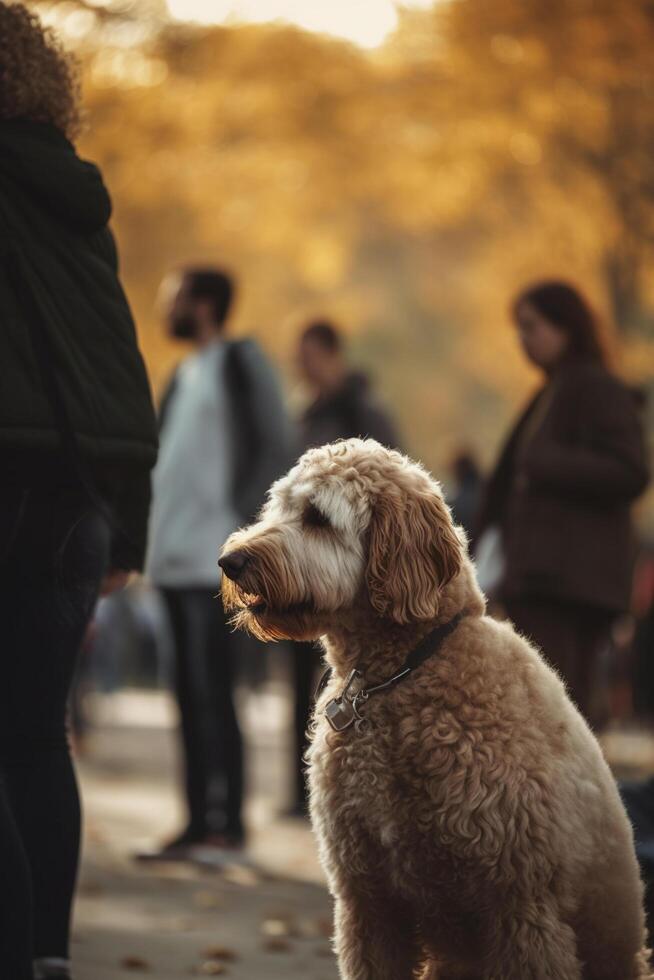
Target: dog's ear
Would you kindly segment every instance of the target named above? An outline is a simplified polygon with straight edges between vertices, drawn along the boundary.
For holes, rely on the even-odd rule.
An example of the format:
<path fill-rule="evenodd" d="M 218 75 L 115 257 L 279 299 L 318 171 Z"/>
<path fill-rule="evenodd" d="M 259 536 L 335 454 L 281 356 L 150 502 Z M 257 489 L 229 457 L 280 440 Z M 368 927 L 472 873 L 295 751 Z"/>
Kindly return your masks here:
<path fill-rule="evenodd" d="M 437 493 L 428 491 L 403 493 L 397 491 L 380 495 L 375 505 L 370 528 L 369 549 L 366 581 L 371 604 L 378 614 L 401 623 L 432 619 L 438 614 L 440 595 L 443 588 L 460 570 L 462 563 L 462 546 L 457 536 L 446 505 Z"/>

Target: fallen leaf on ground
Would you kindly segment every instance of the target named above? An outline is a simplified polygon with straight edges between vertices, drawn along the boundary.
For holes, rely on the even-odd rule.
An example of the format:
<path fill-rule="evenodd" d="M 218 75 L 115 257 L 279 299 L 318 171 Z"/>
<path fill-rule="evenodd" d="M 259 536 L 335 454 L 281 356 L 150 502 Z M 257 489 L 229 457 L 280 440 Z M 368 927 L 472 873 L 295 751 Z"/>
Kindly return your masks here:
<path fill-rule="evenodd" d="M 130 955 L 125 957 L 121 960 L 120 965 L 124 970 L 143 971 L 149 971 L 150 967 L 150 963 L 142 957 Z"/>
<path fill-rule="evenodd" d="M 221 963 L 216 960 L 208 960 L 195 968 L 193 972 L 195 975 L 204 976 L 212 976 L 223 975 L 227 973 L 226 967 Z"/>
<path fill-rule="evenodd" d="M 331 920 L 324 918 L 310 918 L 300 920 L 297 926 L 297 934 L 302 938 L 310 939 L 331 938 L 332 932 L 332 924 Z"/>
<path fill-rule="evenodd" d="M 225 867 L 222 876 L 224 880 L 230 883 L 246 887 L 255 887 L 260 884 L 261 880 L 260 876 L 252 869 L 242 865 L 235 864 Z"/>
<path fill-rule="evenodd" d="M 263 943 L 263 949 L 268 952 L 275 953 L 289 952 L 292 948 L 291 943 L 286 938 L 273 936 L 266 939 Z"/>
<path fill-rule="evenodd" d="M 216 909 L 222 907 L 224 903 L 222 898 L 215 893 L 207 890 L 195 892 L 193 898 L 193 902 L 196 907 L 203 909 Z"/>
<path fill-rule="evenodd" d="M 236 952 L 228 947 L 219 945 L 215 945 L 205 949 L 202 955 L 208 960 L 234 961 L 237 957 Z"/>
<path fill-rule="evenodd" d="M 261 931 L 264 936 L 271 937 L 288 937 L 292 935 L 294 931 L 292 921 L 287 918 L 280 918 L 268 918 L 263 921 L 261 925 Z"/>

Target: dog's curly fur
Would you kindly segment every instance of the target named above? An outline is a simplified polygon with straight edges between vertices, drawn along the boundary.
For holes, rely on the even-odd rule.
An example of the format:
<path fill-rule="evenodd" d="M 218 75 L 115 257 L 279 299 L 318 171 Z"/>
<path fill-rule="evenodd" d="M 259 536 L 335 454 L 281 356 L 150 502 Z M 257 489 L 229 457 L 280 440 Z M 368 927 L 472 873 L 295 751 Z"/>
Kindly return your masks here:
<path fill-rule="evenodd" d="M 332 676 L 316 707 L 310 756 L 311 811 L 322 859 L 335 900 L 336 948 L 342 977 L 348 980 L 638 980 L 651 979 L 642 908 L 642 889 L 630 827 L 612 777 L 593 735 L 566 695 L 564 686 L 536 650 L 510 626 L 487 617 L 462 532 L 453 526 L 438 486 L 421 467 L 371 441 L 349 440 L 308 452 L 287 476 L 274 485 L 259 522 L 229 539 L 223 555 L 248 558 L 236 581 L 224 581 L 225 604 L 237 610 L 237 622 L 263 638 L 322 638 Z M 327 702 L 339 694 L 352 667 L 360 668 L 369 686 L 390 676 L 425 635 L 460 612 L 466 615 L 438 652 L 399 685 L 372 697 L 364 706 L 367 728 L 334 733 L 323 716 Z"/>

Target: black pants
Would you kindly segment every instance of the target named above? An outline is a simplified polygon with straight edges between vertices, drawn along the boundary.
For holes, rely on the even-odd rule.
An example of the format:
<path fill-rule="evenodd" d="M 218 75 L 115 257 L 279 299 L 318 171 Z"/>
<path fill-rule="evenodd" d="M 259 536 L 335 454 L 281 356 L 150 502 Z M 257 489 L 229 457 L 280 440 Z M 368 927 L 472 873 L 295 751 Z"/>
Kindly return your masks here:
<path fill-rule="evenodd" d="M 234 675 L 232 635 L 226 623 L 221 601 L 207 589 L 164 589 L 164 594 L 175 642 L 175 664 L 174 685 L 180 712 L 185 768 L 185 787 L 189 816 L 188 835 L 198 841 L 210 834 L 225 834 L 242 837 L 243 763 L 242 741 L 233 699 Z"/>
<path fill-rule="evenodd" d="M 597 667 L 602 642 L 608 638 L 614 614 L 609 611 L 587 605 L 544 598 L 524 598 L 506 600 L 505 607 L 508 615 L 518 630 L 532 639 L 565 682 L 570 697 L 592 726 L 596 726 L 603 720 L 597 697 Z"/>
<path fill-rule="evenodd" d="M 321 652 L 316 644 L 305 642 L 291 644 L 292 668 L 292 677 L 295 695 L 294 710 L 294 776 L 295 808 L 306 808 L 307 800 L 306 765 L 304 761 L 305 752 L 308 746 L 307 729 L 311 717 L 318 670 L 321 662 Z"/>
<path fill-rule="evenodd" d="M 28 490 L 1 490 L 0 499 L 0 811 L 0 973 L 15 980 L 32 980 L 32 957 L 68 957 L 69 920 L 77 872 L 80 831 L 80 811 L 77 787 L 67 742 L 66 706 L 78 651 L 109 558 L 109 530 L 102 516 L 90 507 L 80 490 L 41 486 Z"/>

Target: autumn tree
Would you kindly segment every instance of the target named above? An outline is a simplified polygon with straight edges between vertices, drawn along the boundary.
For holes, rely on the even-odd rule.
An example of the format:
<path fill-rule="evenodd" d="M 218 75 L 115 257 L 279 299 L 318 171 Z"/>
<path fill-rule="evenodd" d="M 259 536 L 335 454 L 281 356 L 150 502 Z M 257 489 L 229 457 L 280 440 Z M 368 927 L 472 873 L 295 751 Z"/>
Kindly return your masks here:
<path fill-rule="evenodd" d="M 646 274 L 654 249 L 654 185 L 651 162 L 654 145 L 654 6 L 650 0 L 552 0 L 545 5 L 541 0 L 457 0 L 441 12 L 439 24 L 451 69 L 451 87 L 461 114 L 460 125 L 485 126 L 486 141 L 479 151 L 497 156 L 498 143 L 504 144 L 505 166 L 496 168 L 491 186 L 500 194 L 508 187 L 512 196 L 520 192 L 527 207 L 534 197 L 560 187 L 569 195 L 568 220 L 586 222 L 589 209 L 593 212 L 599 267 L 617 324 L 626 331 L 651 325 L 651 288 L 648 294 Z"/>
<path fill-rule="evenodd" d="M 522 360 L 506 315 L 511 294 L 529 278 L 566 274 L 578 280 L 613 313 L 623 330 L 628 372 L 642 382 L 654 366 L 649 316 L 653 293 L 645 275 L 652 251 L 652 187 L 647 158 L 652 144 L 652 4 L 643 0 L 551 0 L 442 0 L 431 10 L 406 11 L 398 34 L 373 54 L 321 36 L 272 25 L 203 28 L 170 23 L 161 0 L 70 0 L 39 3 L 69 34 L 83 60 L 89 127 L 81 149 L 101 163 L 114 198 L 123 272 L 155 386 L 159 389 L 179 352 L 164 339 L 156 306 L 157 285 L 168 267 L 192 259 L 231 265 L 242 281 L 236 328 L 258 333 L 294 385 L 293 348 L 303 318 L 317 313 L 335 316 L 350 334 L 353 356 L 374 369 L 383 392 L 400 417 L 407 447 L 441 471 L 453 447 L 465 441 L 488 458 L 532 379 Z"/>

